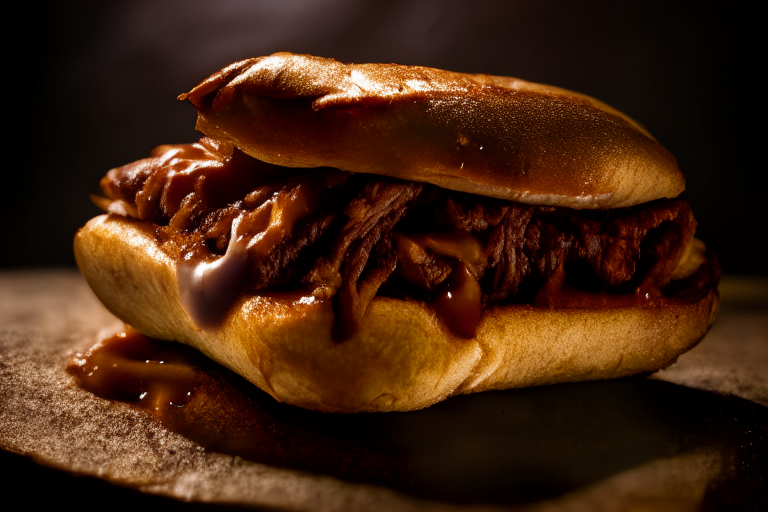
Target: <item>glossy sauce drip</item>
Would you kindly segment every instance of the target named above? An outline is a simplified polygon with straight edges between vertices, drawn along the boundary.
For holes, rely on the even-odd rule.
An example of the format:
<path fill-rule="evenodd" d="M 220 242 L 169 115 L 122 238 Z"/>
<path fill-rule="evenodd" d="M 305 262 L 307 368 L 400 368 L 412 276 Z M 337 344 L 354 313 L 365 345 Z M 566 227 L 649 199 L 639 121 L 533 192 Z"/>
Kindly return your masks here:
<path fill-rule="evenodd" d="M 213 261 L 201 261 L 192 253 L 185 254 L 177 265 L 177 277 L 181 304 L 197 327 L 210 328 L 219 325 L 229 309 L 242 292 L 247 279 L 249 266 L 268 256 L 275 246 L 290 236 L 296 224 L 319 207 L 321 193 L 340 182 L 331 175 L 321 174 L 298 183 L 287 193 L 277 193 L 255 210 L 241 212 L 232 222 L 231 234 L 225 255 Z"/>
<path fill-rule="evenodd" d="M 463 263 L 459 263 L 448 279 L 447 285 L 443 286 L 438 297 L 433 303 L 436 312 L 445 325 L 456 335 L 463 338 L 471 338 L 475 336 L 482 312 L 481 303 L 482 292 L 478 283 Z"/>
<path fill-rule="evenodd" d="M 128 330 L 100 342 L 85 353 L 76 353 L 66 369 L 77 379 L 80 386 L 103 398 L 114 399 L 132 402 L 151 411 L 156 415 L 162 415 L 168 407 L 181 407 L 188 403 L 200 379 L 200 374 L 193 364 L 190 356 L 165 344 L 146 337 L 133 330 Z"/>

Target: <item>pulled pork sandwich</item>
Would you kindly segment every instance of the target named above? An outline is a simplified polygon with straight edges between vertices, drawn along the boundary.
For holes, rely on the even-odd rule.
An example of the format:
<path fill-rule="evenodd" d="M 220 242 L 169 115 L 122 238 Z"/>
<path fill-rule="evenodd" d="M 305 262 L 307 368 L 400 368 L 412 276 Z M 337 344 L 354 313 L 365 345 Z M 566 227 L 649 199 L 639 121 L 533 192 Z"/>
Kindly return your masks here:
<path fill-rule="evenodd" d="M 117 316 L 147 336 L 186 343 L 243 376 L 280 401 L 315 410 L 341 412 L 410 410 L 425 407 L 454 394 L 563 382 L 620 377 L 663 369 L 702 338 L 718 309 L 718 264 L 694 235 L 696 223 L 687 202 L 678 198 L 685 184 L 674 158 L 640 124 L 592 97 L 512 78 L 454 73 L 429 68 L 379 64 L 349 65 L 326 59 L 282 53 L 231 64 L 180 97 L 198 108 L 197 128 L 205 135 L 197 144 L 158 146 L 149 158 L 110 171 L 100 184 L 105 196 L 93 200 L 108 213 L 90 220 L 75 236 L 75 253 L 80 269 L 100 300 Z"/>

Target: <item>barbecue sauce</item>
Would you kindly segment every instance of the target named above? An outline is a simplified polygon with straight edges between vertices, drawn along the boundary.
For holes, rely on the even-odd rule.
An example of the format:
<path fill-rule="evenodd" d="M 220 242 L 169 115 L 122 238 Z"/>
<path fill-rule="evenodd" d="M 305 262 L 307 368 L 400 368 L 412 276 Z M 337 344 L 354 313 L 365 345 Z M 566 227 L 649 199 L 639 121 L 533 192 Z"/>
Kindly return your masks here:
<path fill-rule="evenodd" d="M 442 287 L 437 298 L 433 303 L 436 312 L 445 325 L 456 335 L 463 338 L 474 338 L 481 316 L 481 299 L 482 293 L 478 283 L 464 264 L 460 262 L 447 281 L 447 285 Z"/>
<path fill-rule="evenodd" d="M 374 481 L 385 484 L 401 485 L 409 479 L 403 469 L 404 454 L 390 447 L 384 450 L 374 441 L 356 439 L 354 434 L 334 427 L 334 421 L 344 422 L 343 416 L 312 412 L 278 403 L 250 383 L 216 364 L 188 346 L 178 343 L 155 340 L 127 327 L 125 332 L 117 334 L 99 342 L 87 352 L 74 354 L 67 368 L 80 387 L 102 398 L 123 401 L 147 410 L 168 428 L 198 443 L 207 449 L 238 456 L 255 462 L 327 474 L 355 481 Z"/>
<path fill-rule="evenodd" d="M 149 410 L 155 415 L 162 416 L 168 407 L 181 407 L 188 403 L 200 379 L 200 374 L 193 362 L 194 358 L 187 350 L 178 350 L 174 347 L 149 338 L 131 329 L 101 341 L 85 353 L 76 353 L 66 368 L 77 380 L 81 387 L 101 397 L 131 402 Z"/>

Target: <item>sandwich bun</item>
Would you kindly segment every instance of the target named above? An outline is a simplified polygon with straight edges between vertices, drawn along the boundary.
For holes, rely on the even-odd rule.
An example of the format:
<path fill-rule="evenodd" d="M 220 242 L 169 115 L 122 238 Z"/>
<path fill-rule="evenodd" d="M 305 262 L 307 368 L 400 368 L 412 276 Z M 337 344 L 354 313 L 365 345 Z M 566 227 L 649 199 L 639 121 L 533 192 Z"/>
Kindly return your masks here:
<path fill-rule="evenodd" d="M 333 309 L 330 302 L 299 295 L 273 294 L 242 296 L 219 327 L 202 330 L 194 325 L 180 303 L 175 261 L 163 252 L 149 225 L 114 215 L 103 215 L 90 220 L 76 235 L 74 247 L 78 266 L 99 299 L 114 314 L 149 337 L 186 343 L 241 375 L 278 400 L 309 409 L 328 412 L 406 411 L 426 407 L 455 394 L 546 384 L 621 377 L 665 368 L 700 340 L 715 317 L 720 297 L 714 289 L 687 300 L 668 299 L 645 306 L 552 309 L 521 305 L 494 306 L 484 310 L 474 339 L 461 339 L 450 332 L 427 303 L 378 297 L 368 307 L 361 332 L 341 343 L 332 340 Z"/>
<path fill-rule="evenodd" d="M 313 56 L 278 53 L 270 56 L 239 61 L 219 71 L 179 98 L 191 101 L 199 111 L 197 129 L 210 137 L 230 142 L 252 157 L 276 165 L 301 168 L 332 167 L 351 172 L 376 174 L 433 184 L 443 188 L 519 202 L 577 208 L 615 208 L 631 206 L 656 199 L 678 197 L 686 184 L 673 156 L 655 140 L 647 130 L 631 118 L 594 98 L 567 90 L 508 77 L 456 73 L 429 68 L 391 64 L 347 64 Z"/>

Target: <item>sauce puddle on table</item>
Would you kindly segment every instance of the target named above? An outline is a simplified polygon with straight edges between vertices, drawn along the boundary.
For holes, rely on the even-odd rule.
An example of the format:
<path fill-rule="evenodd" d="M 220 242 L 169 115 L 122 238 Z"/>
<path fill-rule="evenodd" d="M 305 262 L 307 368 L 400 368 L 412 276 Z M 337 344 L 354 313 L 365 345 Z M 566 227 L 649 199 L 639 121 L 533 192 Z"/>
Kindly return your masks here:
<path fill-rule="evenodd" d="M 765 459 L 760 456 L 768 447 L 768 409 L 748 401 L 714 394 L 655 380 L 629 379 L 568 384 L 455 397 L 424 410 L 411 412 L 343 415 L 314 412 L 279 403 L 249 383 L 185 345 L 154 340 L 130 330 L 100 342 L 85 354 L 75 354 L 67 369 L 82 387 L 101 397 L 128 402 L 148 410 L 166 426 L 212 451 L 234 455 L 256 462 L 390 487 L 416 496 L 459 503 L 525 503 L 562 495 L 657 459 L 672 458 L 703 450 L 717 452 L 723 461 L 721 474 L 708 485 L 705 503 L 730 505 L 749 499 L 756 489 L 764 489 Z"/>

